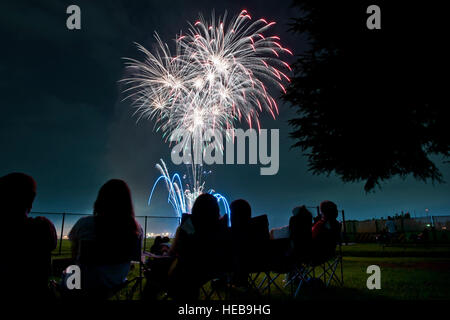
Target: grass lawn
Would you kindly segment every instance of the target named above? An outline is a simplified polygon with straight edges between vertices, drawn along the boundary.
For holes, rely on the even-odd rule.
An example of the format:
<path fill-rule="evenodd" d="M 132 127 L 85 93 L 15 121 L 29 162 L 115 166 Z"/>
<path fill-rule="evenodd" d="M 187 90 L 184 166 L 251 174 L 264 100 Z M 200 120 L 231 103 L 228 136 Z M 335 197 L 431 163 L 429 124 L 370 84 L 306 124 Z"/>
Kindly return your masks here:
<path fill-rule="evenodd" d="M 420 300 L 427 299 L 450 299 L 450 275 L 448 271 L 450 266 L 450 258 L 410 257 L 344 257 L 343 261 L 344 265 L 344 288 L 337 291 L 342 298 L 356 299 L 365 298 Z M 378 265 L 381 270 L 381 290 L 368 290 L 366 286 L 366 282 L 368 275 L 366 272 L 368 265 Z"/>
<path fill-rule="evenodd" d="M 377 244 L 355 244 L 342 247 L 343 253 L 344 287 L 331 287 L 320 293 L 303 292 L 298 299 L 333 299 L 356 300 L 378 299 L 383 300 L 399 299 L 403 300 L 450 299 L 450 247 L 441 246 L 433 247 L 383 247 Z M 369 276 L 366 272 L 368 265 L 378 265 L 381 269 L 381 290 L 367 290 L 366 281 Z M 61 255 L 53 258 L 57 259 L 70 256 L 70 241 L 63 241 Z M 273 290 L 272 299 L 285 299 L 286 295 Z M 279 277 L 277 281 L 278 286 L 283 286 L 283 277 Z M 129 279 L 138 274 L 136 267 L 131 273 Z M 253 297 L 246 292 L 242 299 L 250 299 Z M 148 251 L 153 241 L 148 239 L 146 246 Z M 238 291 L 234 296 L 240 298 Z"/>
<path fill-rule="evenodd" d="M 364 243 L 360 244 L 351 244 L 347 246 L 342 245 L 343 256 L 362 257 L 425 257 L 450 258 L 450 245 L 424 245 L 404 244 L 383 247 L 382 245 L 374 243 Z"/>

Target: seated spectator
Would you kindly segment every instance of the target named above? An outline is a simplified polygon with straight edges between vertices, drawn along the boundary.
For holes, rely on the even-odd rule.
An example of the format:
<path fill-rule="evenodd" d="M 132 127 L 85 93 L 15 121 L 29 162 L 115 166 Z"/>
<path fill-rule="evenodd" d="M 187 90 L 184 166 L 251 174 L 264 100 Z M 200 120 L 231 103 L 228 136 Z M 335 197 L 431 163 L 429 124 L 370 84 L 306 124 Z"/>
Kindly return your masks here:
<path fill-rule="evenodd" d="M 157 236 L 155 239 L 150 251 L 153 254 L 161 256 L 165 256 L 169 254 L 170 246 L 170 238 L 166 237 Z"/>
<path fill-rule="evenodd" d="M 161 236 L 157 236 L 156 238 L 155 236 L 154 242 L 151 248 L 150 247 L 150 252 L 153 254 L 157 254 L 157 253 L 159 249 L 159 247 L 162 242 L 162 238 Z"/>
<path fill-rule="evenodd" d="M 202 283 L 210 278 L 212 271 L 224 266 L 227 255 L 225 245 L 227 242 L 227 231 L 220 222 L 220 210 L 217 200 L 214 196 L 205 193 L 200 195 L 195 201 L 192 209 L 192 213 L 177 230 L 173 244 L 169 253 L 177 258 L 169 279 L 172 296 L 176 299 L 192 299 L 198 296 L 200 287 Z"/>
<path fill-rule="evenodd" d="M 338 241 L 339 241 L 341 229 L 341 225 L 337 220 L 338 212 L 336 204 L 328 200 L 321 202 L 320 207 L 321 219 L 312 226 L 312 245 L 313 255 L 315 259 L 325 259 L 333 255 Z"/>
<path fill-rule="evenodd" d="M 299 207 L 295 207 L 292 211 L 293 215 L 289 221 L 289 228 L 290 250 L 289 256 L 297 259 L 302 258 L 308 258 L 311 252 L 312 226 L 312 214 L 304 205 Z"/>
<path fill-rule="evenodd" d="M 216 198 L 209 194 L 202 194 L 195 200 L 192 210 L 192 214 L 183 213 L 180 226 L 177 228 L 174 239 L 167 256 L 153 256 L 149 259 L 146 285 L 144 289 L 144 299 L 155 299 L 162 290 L 167 290 L 173 299 L 195 299 L 199 293 L 199 289 L 203 282 L 209 279 L 211 275 L 211 271 L 221 264 L 221 257 L 225 256 L 223 243 L 226 241 L 227 229 L 225 220 L 220 220 L 219 206 Z"/>
<path fill-rule="evenodd" d="M 48 284 L 48 280 L 51 264 L 51 251 L 56 248 L 57 240 L 55 227 L 49 220 L 43 217 L 32 218 L 27 216 L 31 210 L 36 194 L 36 181 L 31 177 L 22 173 L 12 173 L 0 178 L 0 211 L 2 219 L 1 246 L 3 261 L 0 265 L 2 277 L 2 288 L 9 297 L 15 299 L 43 299 L 52 297 Z"/>
<path fill-rule="evenodd" d="M 290 244 L 285 258 L 281 249 L 276 257 L 279 260 L 287 258 L 287 261 L 320 261 L 329 257 L 333 254 L 340 235 L 341 224 L 336 220 L 338 213 L 337 207 L 332 201 L 323 201 L 320 205 L 320 216 L 312 226 L 312 213 L 304 206 L 297 207 L 293 209 L 293 215 L 289 221 L 289 234 Z"/>
<path fill-rule="evenodd" d="M 236 234 L 239 233 L 239 234 L 246 233 L 249 227 L 250 222 L 251 218 L 251 207 L 247 200 L 239 199 L 234 201 L 230 204 L 231 218 L 231 226 L 232 232 Z"/>
<path fill-rule="evenodd" d="M 312 216 L 308 209 L 304 206 L 301 206 L 293 208 L 291 217 L 289 221 L 289 225 L 280 228 L 272 229 L 270 233 L 269 250 L 271 258 L 270 263 L 271 269 L 279 272 L 283 272 L 290 268 L 296 262 L 309 260 L 309 253 L 311 245 L 311 238 Z"/>
<path fill-rule="evenodd" d="M 72 245 L 73 254 L 82 271 L 82 289 L 90 296 L 105 297 L 109 290 L 125 282 L 130 269 L 131 261 L 140 259 L 140 251 L 142 239 L 142 229 L 136 221 L 130 191 L 126 183 L 122 180 L 112 179 L 101 187 L 94 205 L 94 214 L 80 219 L 76 222 L 69 234 Z"/>

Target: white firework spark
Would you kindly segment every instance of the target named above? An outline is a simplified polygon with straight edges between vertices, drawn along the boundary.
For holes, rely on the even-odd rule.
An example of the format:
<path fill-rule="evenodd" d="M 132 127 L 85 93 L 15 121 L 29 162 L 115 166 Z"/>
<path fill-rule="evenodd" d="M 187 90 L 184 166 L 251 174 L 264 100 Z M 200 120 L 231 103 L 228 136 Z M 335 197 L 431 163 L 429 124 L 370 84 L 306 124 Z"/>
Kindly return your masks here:
<path fill-rule="evenodd" d="M 285 91 L 283 83 L 291 81 L 286 74 L 290 69 L 289 65 L 279 57 L 284 53 L 293 54 L 281 45 L 279 37 L 263 35 L 275 22 L 268 22 L 264 19 L 253 21 L 248 11 L 244 10 L 226 25 L 226 14 L 216 19 L 214 14 L 209 22 L 202 17 L 189 27 L 188 33 L 176 36 L 175 45 L 175 55 L 171 54 L 168 46 L 156 34 L 157 46 L 153 54 L 138 44 L 138 49 L 146 55 L 144 61 L 128 59 L 127 66 L 129 76 L 123 80 L 127 86 L 128 98 L 132 98 L 139 117 L 154 119 L 156 130 L 161 130 L 167 139 L 179 129 L 185 134 L 190 133 L 191 141 L 200 140 L 206 130 L 213 129 L 224 131 L 235 127 L 236 122 L 246 121 L 250 127 L 260 128 L 259 116 L 265 109 L 275 118 L 278 113 L 277 103 L 268 91 L 268 85 L 274 85 Z"/>
<path fill-rule="evenodd" d="M 186 148 L 190 148 L 192 144 L 203 149 L 203 137 L 207 130 L 220 130 L 228 140 L 228 129 L 234 129 L 237 122 L 247 122 L 250 127 L 260 128 L 259 115 L 266 110 L 275 119 L 278 114 L 278 105 L 269 92 L 268 87 L 277 87 L 285 91 L 283 83 L 291 81 L 286 73 L 291 71 L 290 65 L 281 59 L 281 55 L 293 53 L 281 45 L 279 36 L 265 34 L 275 23 L 263 19 L 253 20 L 248 11 L 244 10 L 227 24 L 226 15 L 216 19 L 214 13 L 209 21 L 200 16 L 199 20 L 189 26 L 188 33 L 176 36 L 174 55 L 170 50 L 168 45 L 155 33 L 156 45 L 153 53 L 140 45 L 136 45 L 145 57 L 143 61 L 127 59 L 127 77 L 122 80 L 126 86 L 127 97 L 132 99 L 140 120 L 142 117 L 154 120 L 156 131 L 161 131 L 166 140 L 178 141 L 182 138 Z M 203 191 L 202 174 L 202 165 L 191 164 L 192 184 L 187 193 L 188 199 L 197 195 Z M 213 141 L 219 149 L 223 148 L 222 141 Z"/>

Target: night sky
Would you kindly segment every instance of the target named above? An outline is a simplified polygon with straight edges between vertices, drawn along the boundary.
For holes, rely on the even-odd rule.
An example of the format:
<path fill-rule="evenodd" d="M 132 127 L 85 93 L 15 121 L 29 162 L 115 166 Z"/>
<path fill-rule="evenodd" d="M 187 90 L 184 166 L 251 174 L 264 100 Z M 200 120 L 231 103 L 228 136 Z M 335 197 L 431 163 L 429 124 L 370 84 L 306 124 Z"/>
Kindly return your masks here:
<path fill-rule="evenodd" d="M 128 182 L 132 191 L 137 215 L 153 215 L 174 216 L 173 212 L 166 202 L 167 193 L 163 186 L 159 188 L 151 207 L 147 207 L 147 200 L 152 184 L 159 174 L 155 167 L 160 158 L 165 159 L 171 171 L 185 172 L 185 166 L 176 167 L 171 163 L 169 146 L 162 140 L 160 133 L 153 132 L 153 123 L 148 121 L 136 122 L 129 100 L 123 102 L 118 81 L 123 77 L 124 67 L 123 57 L 140 57 L 133 42 L 137 42 L 150 49 L 153 42 L 153 32 L 157 31 L 170 45 L 176 33 L 187 28 L 187 21 L 196 21 L 199 11 L 208 17 L 214 8 L 218 15 L 227 10 L 231 17 L 246 8 L 255 18 L 264 17 L 278 22 L 273 31 L 280 36 L 284 46 L 299 54 L 308 47 L 304 38 L 288 32 L 290 18 L 298 14 L 290 5 L 290 0 L 266 1 L 118 1 L 48 1 L 1 1 L 0 8 L 1 59 L 0 64 L 0 107 L 0 176 L 16 170 L 31 174 L 38 181 L 38 192 L 33 211 L 90 213 L 99 187 L 110 178 L 121 178 Z M 344 184 L 336 177 L 314 176 L 308 172 L 306 160 L 298 149 L 289 149 L 293 142 L 288 136 L 291 129 L 286 122 L 294 116 L 294 111 L 279 99 L 280 115 L 276 121 L 266 115 L 262 117 L 262 128 L 280 128 L 280 170 L 276 176 L 259 176 L 259 165 L 224 165 L 211 167 L 213 173 L 207 177 L 206 186 L 222 193 L 230 200 L 245 197 L 252 206 L 254 215 L 267 213 L 272 227 L 286 225 L 293 206 L 304 204 L 314 206 L 324 199 L 334 200 L 350 220 L 387 216 L 404 210 L 419 216 L 425 215 L 425 208 L 429 208 L 431 214 L 450 214 L 449 184 L 424 184 L 411 179 L 388 181 L 373 193 L 365 194 L 362 183 Z M 82 30 L 70 31 L 66 28 L 66 7 L 71 4 L 79 4 L 82 14 Z M 446 181 L 450 181 L 450 168 L 436 159 Z"/>

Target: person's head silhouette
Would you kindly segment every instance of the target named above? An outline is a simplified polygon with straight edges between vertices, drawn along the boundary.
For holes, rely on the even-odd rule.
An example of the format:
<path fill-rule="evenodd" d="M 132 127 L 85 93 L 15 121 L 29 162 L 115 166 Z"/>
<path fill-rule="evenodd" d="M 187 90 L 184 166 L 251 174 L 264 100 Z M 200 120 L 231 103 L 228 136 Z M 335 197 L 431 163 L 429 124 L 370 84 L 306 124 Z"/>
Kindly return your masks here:
<path fill-rule="evenodd" d="M 303 230 L 308 227 L 310 232 L 311 229 L 312 215 L 310 211 L 306 208 L 305 204 L 301 206 L 293 207 L 292 211 L 293 215 L 289 218 L 289 229 L 291 233 L 291 238 L 298 238 L 299 234 L 301 236 L 305 235 L 307 237 L 307 233 Z"/>
<path fill-rule="evenodd" d="M 26 217 L 31 210 L 36 194 L 36 182 L 32 177 L 23 173 L 11 173 L 0 178 L 0 210 L 5 212 L 6 215 L 14 219 Z"/>
<path fill-rule="evenodd" d="M 101 217 L 106 216 L 111 219 L 131 216 L 134 217 L 134 212 L 131 195 L 128 185 L 122 180 L 116 179 L 111 179 L 104 184 L 100 189 L 94 205 L 94 215 Z"/>
<path fill-rule="evenodd" d="M 312 216 L 311 212 L 307 209 L 305 205 L 301 205 L 293 208 L 292 211 L 293 216 Z"/>
<path fill-rule="evenodd" d="M 336 220 L 338 213 L 337 205 L 333 202 L 328 200 L 324 200 L 326 201 L 321 202 L 320 206 L 320 210 L 322 217 L 322 219 L 329 220 Z"/>
<path fill-rule="evenodd" d="M 231 227 L 234 229 L 245 227 L 249 222 L 251 218 L 251 207 L 249 203 L 245 200 L 243 199 L 237 199 L 230 204 L 231 216 Z"/>
<path fill-rule="evenodd" d="M 103 232 L 119 232 L 123 234 L 129 232 L 132 234 L 139 234 L 138 226 L 135 220 L 135 216 L 130 189 L 124 180 L 115 179 L 111 179 L 104 184 L 100 189 L 96 200 L 94 204 L 94 214 L 99 222 L 98 226 L 103 226 Z"/>
<path fill-rule="evenodd" d="M 208 229 L 213 228 L 217 225 L 220 217 L 220 210 L 217 199 L 213 195 L 205 193 L 198 196 L 193 205 L 192 210 L 192 215 L 194 226 L 197 231 L 208 231 Z"/>

